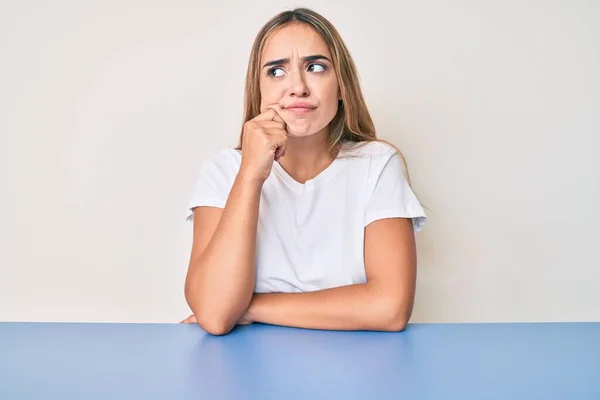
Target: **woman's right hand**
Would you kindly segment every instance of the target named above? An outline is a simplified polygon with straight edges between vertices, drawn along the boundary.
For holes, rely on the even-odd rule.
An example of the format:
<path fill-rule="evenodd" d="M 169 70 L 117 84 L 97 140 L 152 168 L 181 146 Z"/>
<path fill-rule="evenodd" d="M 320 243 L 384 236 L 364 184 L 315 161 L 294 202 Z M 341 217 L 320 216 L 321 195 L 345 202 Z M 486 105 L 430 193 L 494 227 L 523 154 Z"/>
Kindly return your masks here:
<path fill-rule="evenodd" d="M 278 161 L 285 153 L 287 138 L 287 132 L 285 123 L 273 108 L 270 108 L 251 120 L 245 123 L 243 128 L 242 151 L 242 159 L 240 171 L 245 177 L 263 182 L 268 178 L 274 161 Z"/>

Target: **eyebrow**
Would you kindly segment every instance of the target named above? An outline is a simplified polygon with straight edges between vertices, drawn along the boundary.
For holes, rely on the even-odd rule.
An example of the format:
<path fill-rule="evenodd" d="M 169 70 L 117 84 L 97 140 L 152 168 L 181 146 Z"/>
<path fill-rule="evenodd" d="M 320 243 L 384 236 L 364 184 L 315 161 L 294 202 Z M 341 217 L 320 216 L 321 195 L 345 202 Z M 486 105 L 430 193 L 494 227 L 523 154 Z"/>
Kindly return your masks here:
<path fill-rule="evenodd" d="M 265 68 L 271 66 L 282 65 L 286 64 L 290 62 L 290 58 L 282 58 L 284 59 L 279 59 L 271 61 L 268 62 L 264 64 L 262 68 Z M 303 57 L 303 61 L 306 62 L 310 62 L 320 60 L 324 60 L 322 59 L 329 61 L 331 64 L 331 60 L 330 59 L 322 55 L 313 55 L 309 56 Z"/>

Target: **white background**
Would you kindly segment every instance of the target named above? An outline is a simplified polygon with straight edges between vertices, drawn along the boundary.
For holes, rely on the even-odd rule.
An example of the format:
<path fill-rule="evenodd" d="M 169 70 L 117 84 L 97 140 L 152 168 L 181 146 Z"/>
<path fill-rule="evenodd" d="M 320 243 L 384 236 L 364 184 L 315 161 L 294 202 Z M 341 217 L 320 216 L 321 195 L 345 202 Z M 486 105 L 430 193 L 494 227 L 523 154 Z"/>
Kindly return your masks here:
<path fill-rule="evenodd" d="M 331 20 L 343 36 L 359 68 L 365 95 L 380 135 L 401 147 L 408 160 L 414 189 L 428 210 L 429 223 L 418 236 L 419 276 L 414 321 L 553 321 L 600 320 L 600 1 L 394 1 L 319 2 L 177 1 L 3 1 L 0 5 L 0 321 L 90 321 L 175 322 L 188 315 L 182 289 L 191 245 L 191 225 L 184 222 L 187 204 L 202 162 L 221 147 L 236 145 L 241 125 L 244 77 L 251 44 L 260 27 L 277 12 L 299 5 L 311 7 Z"/>

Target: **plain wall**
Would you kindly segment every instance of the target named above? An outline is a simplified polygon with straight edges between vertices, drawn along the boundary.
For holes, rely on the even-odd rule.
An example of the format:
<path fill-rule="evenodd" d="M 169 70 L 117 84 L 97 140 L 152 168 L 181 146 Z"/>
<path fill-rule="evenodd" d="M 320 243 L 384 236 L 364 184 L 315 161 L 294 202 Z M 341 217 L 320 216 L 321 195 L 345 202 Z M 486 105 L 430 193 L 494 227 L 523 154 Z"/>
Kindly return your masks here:
<path fill-rule="evenodd" d="M 418 236 L 419 265 L 417 299 L 412 321 L 549 321 L 600 320 L 600 7 L 599 1 L 403 1 L 307 2 L 105 1 L 1 1 L 0 6 L 0 321 L 91 321 L 176 322 L 190 314 L 182 292 L 191 243 L 192 226 L 184 221 L 187 205 L 202 161 L 222 147 L 236 145 L 241 126 L 244 77 L 251 44 L 260 27 L 277 12 L 297 6 L 311 7 L 331 20 L 343 36 L 357 64 L 365 96 L 380 136 L 397 144 L 407 157 L 415 191 L 429 210 L 427 227 Z"/>

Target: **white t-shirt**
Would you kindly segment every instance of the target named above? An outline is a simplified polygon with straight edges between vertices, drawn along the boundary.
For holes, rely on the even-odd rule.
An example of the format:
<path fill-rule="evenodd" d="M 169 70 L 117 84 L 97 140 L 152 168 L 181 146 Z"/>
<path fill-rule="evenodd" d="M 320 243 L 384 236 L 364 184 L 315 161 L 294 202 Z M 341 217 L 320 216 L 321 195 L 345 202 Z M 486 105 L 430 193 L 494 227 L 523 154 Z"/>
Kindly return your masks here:
<path fill-rule="evenodd" d="M 339 286 L 366 282 L 363 250 L 365 227 L 375 220 L 396 217 L 412 218 L 415 233 L 421 230 L 426 220 L 424 210 L 406 180 L 402 161 L 395 148 L 380 142 L 361 143 L 360 147 L 351 142 L 345 143 L 333 163 L 316 177 L 302 184 L 291 177 L 278 162 L 274 162 L 272 171 L 262 187 L 259 210 L 256 255 L 256 293 L 313 291 Z M 241 151 L 226 147 L 208 159 L 203 165 L 189 204 L 187 220 L 193 222 L 193 209 L 198 206 L 224 207 L 228 196 L 241 164 Z"/>

